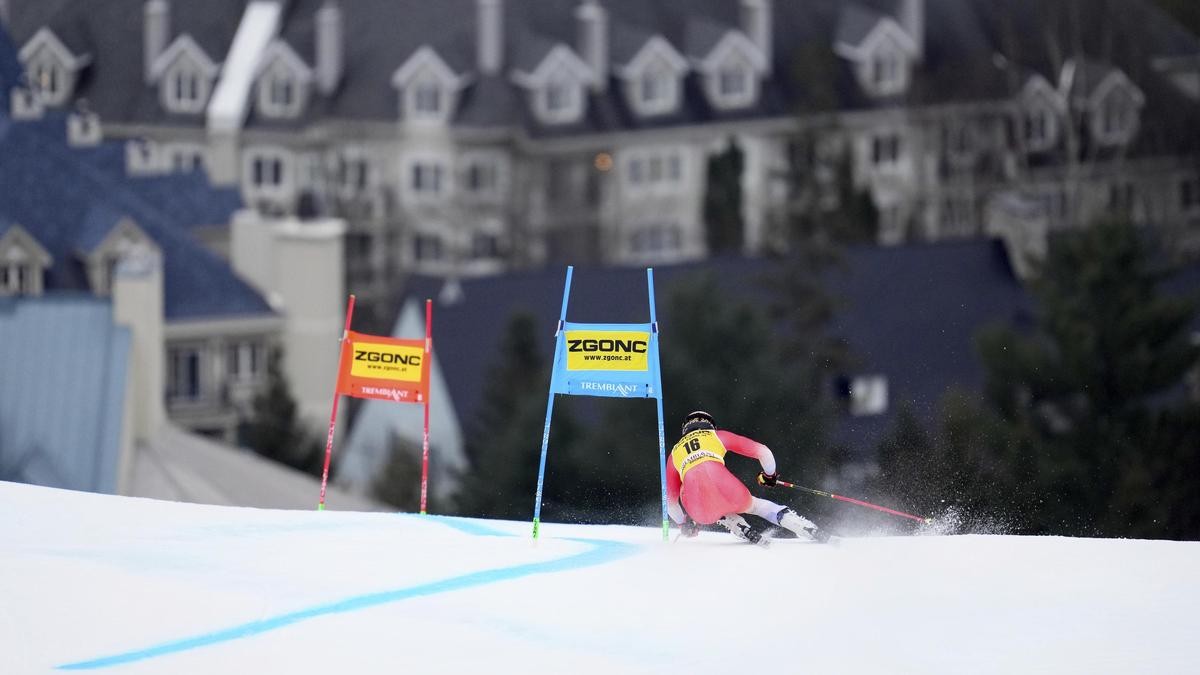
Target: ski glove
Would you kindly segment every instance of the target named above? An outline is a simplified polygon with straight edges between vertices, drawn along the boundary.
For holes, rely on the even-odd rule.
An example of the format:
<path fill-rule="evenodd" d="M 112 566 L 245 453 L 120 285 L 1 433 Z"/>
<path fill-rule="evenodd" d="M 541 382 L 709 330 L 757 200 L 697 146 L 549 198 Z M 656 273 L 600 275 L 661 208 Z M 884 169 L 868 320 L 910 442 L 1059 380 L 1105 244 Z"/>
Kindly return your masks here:
<path fill-rule="evenodd" d="M 773 487 L 777 485 L 778 477 L 778 472 L 770 474 L 765 473 L 765 471 L 760 471 L 757 477 L 757 481 L 760 485 L 768 487 Z"/>
<path fill-rule="evenodd" d="M 699 525 L 689 517 L 680 526 L 682 535 L 690 538 L 697 536 L 699 532 Z"/>

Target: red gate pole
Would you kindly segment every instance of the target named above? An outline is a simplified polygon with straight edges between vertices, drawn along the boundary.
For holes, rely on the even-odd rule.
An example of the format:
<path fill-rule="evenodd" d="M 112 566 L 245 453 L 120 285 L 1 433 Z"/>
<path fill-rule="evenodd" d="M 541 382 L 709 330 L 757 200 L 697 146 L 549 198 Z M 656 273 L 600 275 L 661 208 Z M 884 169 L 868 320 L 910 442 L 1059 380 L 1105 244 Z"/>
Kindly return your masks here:
<path fill-rule="evenodd" d="M 328 431 L 318 510 L 322 512 L 325 508 L 325 499 L 337 413 L 340 396 L 336 382 L 335 391 L 333 399 L 331 417 Z M 339 343 L 338 372 L 338 380 L 342 377 L 340 372 L 344 350 L 350 328 L 352 314 L 355 302 L 355 297 L 352 293 L 349 298 L 344 330 Z"/>
<path fill-rule="evenodd" d="M 431 312 L 432 302 L 430 298 L 426 300 L 426 329 L 424 362 L 425 366 L 425 387 L 423 442 L 423 451 L 420 514 L 426 514 L 429 451 L 429 422 L 430 396 L 432 371 L 431 354 Z"/>

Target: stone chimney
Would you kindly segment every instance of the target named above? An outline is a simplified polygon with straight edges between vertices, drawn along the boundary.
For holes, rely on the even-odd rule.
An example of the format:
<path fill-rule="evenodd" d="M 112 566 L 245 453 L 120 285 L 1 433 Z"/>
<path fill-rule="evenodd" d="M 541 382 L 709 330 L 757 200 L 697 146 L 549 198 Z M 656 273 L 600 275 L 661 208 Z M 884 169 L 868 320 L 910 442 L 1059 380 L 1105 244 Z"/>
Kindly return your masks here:
<path fill-rule="evenodd" d="M 925 28 L 925 13 L 926 9 L 924 0 L 902 0 L 899 11 L 901 25 L 913 40 L 916 46 L 918 60 L 923 59 L 925 48 L 924 40 Z"/>
<path fill-rule="evenodd" d="M 166 48 L 168 42 L 170 30 L 170 7 L 167 0 L 147 0 L 144 6 L 143 39 L 144 55 L 144 76 L 147 84 L 152 83 L 152 70 L 154 62 Z"/>
<path fill-rule="evenodd" d="M 320 92 L 327 95 L 333 92 L 338 86 L 343 73 L 344 63 L 344 37 L 342 9 L 336 0 L 328 0 L 318 11 L 316 17 L 316 77 L 317 87 Z"/>
<path fill-rule="evenodd" d="M 132 436 L 135 442 L 143 442 L 155 437 L 166 420 L 164 400 L 165 385 L 165 363 L 163 284 L 162 258 L 159 252 L 148 247 L 139 247 L 123 255 L 116 267 L 112 290 L 113 322 L 129 327 L 131 334 L 129 396 L 133 410 Z"/>
<path fill-rule="evenodd" d="M 770 74 L 773 58 L 773 44 L 772 39 L 773 31 L 772 0 L 741 0 L 740 15 L 741 26 L 742 30 L 759 49 L 764 58 L 768 75 Z"/>
<path fill-rule="evenodd" d="M 499 73 L 503 66 L 504 40 L 504 28 L 503 19 L 504 7 L 503 0 L 476 0 L 477 10 L 476 38 L 477 58 L 477 65 L 481 73 L 485 75 L 494 75 Z"/>
<path fill-rule="evenodd" d="M 609 72 L 609 31 L 607 11 L 594 0 L 586 0 L 576 8 L 575 16 L 577 21 L 577 51 L 592 70 L 593 78 L 592 89 L 597 92 L 604 92 L 607 88 Z"/>

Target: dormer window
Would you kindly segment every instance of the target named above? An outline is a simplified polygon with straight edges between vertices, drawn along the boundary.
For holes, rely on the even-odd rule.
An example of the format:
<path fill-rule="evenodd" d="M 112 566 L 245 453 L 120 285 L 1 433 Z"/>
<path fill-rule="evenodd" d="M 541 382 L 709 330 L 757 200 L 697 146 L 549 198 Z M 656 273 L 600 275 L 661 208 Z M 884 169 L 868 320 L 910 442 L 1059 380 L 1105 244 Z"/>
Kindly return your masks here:
<path fill-rule="evenodd" d="M 185 108 L 192 108 L 198 105 L 203 105 L 203 100 L 200 95 L 200 78 L 198 73 L 181 69 L 176 71 L 170 83 L 174 90 L 169 93 L 174 100 L 176 107 Z"/>
<path fill-rule="evenodd" d="M 1123 88 L 1116 88 L 1108 96 L 1103 99 L 1098 112 L 1099 120 L 1099 130 L 1098 135 L 1101 141 L 1110 144 L 1126 143 L 1133 138 L 1139 123 L 1139 105 L 1138 101 L 1131 92 Z"/>
<path fill-rule="evenodd" d="M 728 110 L 742 108 L 752 105 L 757 101 L 759 93 L 759 78 L 766 68 L 766 60 L 755 45 L 740 31 L 727 31 L 704 57 L 695 61 L 696 68 L 704 74 L 704 88 L 709 99 L 716 108 Z"/>
<path fill-rule="evenodd" d="M 48 103 L 54 104 L 59 103 L 65 98 L 63 90 L 64 75 L 62 66 L 51 60 L 44 60 L 33 64 L 30 70 L 30 81 L 35 91 Z"/>
<path fill-rule="evenodd" d="M 680 96 L 681 79 L 687 71 L 687 62 L 662 36 L 653 36 L 624 64 L 618 64 L 616 74 L 626 80 L 626 95 L 636 113 L 645 116 L 668 114 L 678 109 Z"/>
<path fill-rule="evenodd" d="M 23 228 L 18 225 L 11 225 L 6 230 L 0 222 L 0 296 L 11 295 L 38 295 L 43 291 L 42 282 L 44 271 L 51 263 L 51 258 L 48 252 Z"/>
<path fill-rule="evenodd" d="M 86 242 L 83 247 L 89 281 L 93 292 L 99 295 L 108 295 L 112 293 L 116 276 L 116 269 L 122 258 L 136 251 L 157 251 L 158 247 L 132 219 L 98 207 L 88 214 L 85 229 L 90 230 L 101 236 L 98 241 Z"/>
<path fill-rule="evenodd" d="M 911 35 L 891 17 L 871 12 L 855 6 L 850 6 L 843 10 L 833 51 L 854 64 L 857 79 L 864 92 L 871 96 L 882 97 L 901 94 L 908 89 L 911 78 L 912 63 L 918 56 L 919 50 Z"/>
<path fill-rule="evenodd" d="M 467 77 L 458 75 L 430 46 L 422 46 L 393 73 L 391 84 L 400 91 L 400 113 L 406 122 L 419 124 L 442 123 L 447 121 L 456 103 L 457 93 L 467 82 Z"/>
<path fill-rule="evenodd" d="M 314 75 L 311 69 L 285 41 L 277 40 L 270 44 L 263 56 L 257 74 L 257 109 L 265 118 L 295 118 L 302 113 Z"/>
<path fill-rule="evenodd" d="M 90 63 L 91 58 L 87 55 L 75 56 L 52 31 L 43 27 L 21 48 L 19 57 L 24 66 L 30 86 L 44 104 L 54 106 L 61 105 L 69 99 L 79 70 Z"/>
<path fill-rule="evenodd" d="M 564 124 L 576 122 L 583 116 L 586 100 L 583 88 L 592 81 L 592 70 L 568 47 L 560 44 L 551 48 L 531 72 L 517 71 L 513 74 L 514 81 L 529 90 L 534 113 L 543 124 Z"/>
<path fill-rule="evenodd" d="M 187 35 L 182 35 L 157 57 L 151 69 L 151 76 L 158 83 L 162 105 L 169 112 L 179 114 L 201 114 L 205 109 L 218 68 L 201 48 Z"/>
<path fill-rule="evenodd" d="M 442 88 L 437 82 L 429 81 L 423 81 L 414 86 L 413 95 L 413 111 L 420 117 L 433 117 L 440 116 L 442 112 Z"/>
<path fill-rule="evenodd" d="M 574 111 L 578 106 L 577 98 L 579 87 L 559 79 L 559 82 L 551 82 L 546 84 L 546 88 L 542 91 L 542 112 L 548 121 L 568 121 L 576 116 Z"/>

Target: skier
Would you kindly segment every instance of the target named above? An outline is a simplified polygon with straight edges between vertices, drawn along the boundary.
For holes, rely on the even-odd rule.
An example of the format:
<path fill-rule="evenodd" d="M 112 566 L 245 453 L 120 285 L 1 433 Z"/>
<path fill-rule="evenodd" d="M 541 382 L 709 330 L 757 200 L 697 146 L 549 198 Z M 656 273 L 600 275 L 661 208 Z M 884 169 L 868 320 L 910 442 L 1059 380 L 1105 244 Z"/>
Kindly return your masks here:
<path fill-rule="evenodd" d="M 705 411 L 694 411 L 685 416 L 679 441 L 672 449 L 669 462 L 667 491 L 669 515 L 687 537 L 698 535 L 698 524 L 719 523 L 736 536 L 751 543 L 760 543 L 762 535 L 739 514 L 752 513 L 802 536 L 821 542 L 829 541 L 828 534 L 790 508 L 751 495 L 749 491 L 725 466 L 724 457 L 727 451 L 757 459 L 761 465 L 758 481 L 760 485 L 774 486 L 778 478 L 773 454 L 767 446 L 742 436 L 715 428 L 713 417 Z"/>

